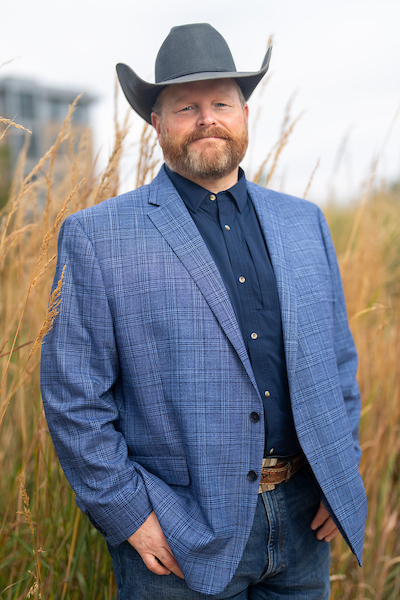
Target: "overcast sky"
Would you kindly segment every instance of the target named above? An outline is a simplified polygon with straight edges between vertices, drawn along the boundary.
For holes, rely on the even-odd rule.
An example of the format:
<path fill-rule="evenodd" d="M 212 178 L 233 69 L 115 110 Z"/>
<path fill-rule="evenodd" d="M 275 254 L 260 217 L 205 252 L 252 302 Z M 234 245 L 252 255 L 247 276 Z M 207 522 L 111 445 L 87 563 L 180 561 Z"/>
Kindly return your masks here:
<path fill-rule="evenodd" d="M 239 71 L 256 71 L 260 68 L 270 35 L 274 38 L 269 80 L 262 93 L 256 92 L 250 100 L 250 112 L 254 118 L 261 106 L 260 116 L 251 125 L 252 148 L 244 165 L 249 176 L 254 172 L 277 140 L 287 101 L 295 94 L 292 106 L 293 118 L 304 111 L 279 162 L 279 169 L 271 187 L 302 196 L 318 159 L 320 163 L 309 193 L 311 199 L 322 203 L 334 189 L 339 196 L 356 195 L 370 171 L 400 104 L 400 2 L 396 0 L 246 0 L 203 0 L 197 4 L 179 0 L 114 0 L 108 3 L 91 0 L 71 0 L 67 3 L 50 0 L 16 0 L 3 11 L 0 41 L 0 64 L 13 60 L 0 68 L 0 77 L 24 76 L 42 83 L 85 90 L 99 97 L 92 114 L 92 122 L 95 132 L 95 152 L 100 150 L 103 161 L 112 146 L 113 101 L 116 62 L 126 62 L 143 79 L 154 82 L 154 61 L 159 47 L 173 25 L 207 21 L 220 31 L 229 44 Z M 391 182 L 400 178 L 400 115 L 393 127 L 378 171 L 379 177 Z M 127 153 L 124 163 L 124 187 L 130 187 L 129 167 L 134 155 Z M 141 131 L 141 120 L 132 115 L 132 139 L 136 139 Z M 128 103 L 121 97 L 120 105 L 124 111 Z"/>

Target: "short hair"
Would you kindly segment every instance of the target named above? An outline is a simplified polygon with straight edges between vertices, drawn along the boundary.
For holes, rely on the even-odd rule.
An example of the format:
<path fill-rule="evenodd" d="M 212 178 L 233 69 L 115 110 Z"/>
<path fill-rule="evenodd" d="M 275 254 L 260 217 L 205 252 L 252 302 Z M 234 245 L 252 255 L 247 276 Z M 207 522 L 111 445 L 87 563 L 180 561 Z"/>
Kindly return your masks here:
<path fill-rule="evenodd" d="M 242 107 L 242 108 L 245 106 L 246 102 L 242 88 L 240 84 L 237 80 L 234 80 L 237 85 L 238 88 L 239 100 Z"/>
<path fill-rule="evenodd" d="M 161 119 L 162 113 L 162 94 L 165 88 L 166 87 L 163 87 L 157 96 L 154 104 L 152 108 L 152 112 L 156 113 Z M 246 102 L 241 85 L 240 84 L 235 78 L 234 80 L 237 85 L 239 97 L 240 105 L 241 103 L 242 108 L 245 106 Z"/>
<path fill-rule="evenodd" d="M 152 107 L 152 111 L 160 117 L 161 117 L 162 111 L 162 101 L 161 99 L 162 93 L 165 88 L 162 88 L 160 92 L 159 92 L 157 96 L 154 104 Z"/>

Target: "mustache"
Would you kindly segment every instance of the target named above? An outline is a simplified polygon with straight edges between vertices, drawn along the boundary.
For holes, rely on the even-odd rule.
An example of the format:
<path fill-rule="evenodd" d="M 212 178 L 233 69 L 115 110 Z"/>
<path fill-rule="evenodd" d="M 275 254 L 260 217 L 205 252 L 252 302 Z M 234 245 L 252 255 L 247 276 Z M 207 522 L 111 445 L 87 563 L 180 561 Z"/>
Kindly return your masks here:
<path fill-rule="evenodd" d="M 223 139 L 227 140 L 231 140 L 230 136 L 221 128 L 214 126 L 207 129 L 202 130 L 200 129 L 193 132 L 186 137 L 185 141 L 185 145 L 188 145 L 196 140 L 205 138 L 210 137 L 214 137 Z"/>

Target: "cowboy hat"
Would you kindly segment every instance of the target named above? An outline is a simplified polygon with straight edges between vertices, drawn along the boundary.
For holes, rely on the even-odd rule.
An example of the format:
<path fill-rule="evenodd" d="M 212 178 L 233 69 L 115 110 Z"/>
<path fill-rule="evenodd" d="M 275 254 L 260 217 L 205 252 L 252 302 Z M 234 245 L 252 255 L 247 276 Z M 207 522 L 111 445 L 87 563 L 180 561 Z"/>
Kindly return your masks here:
<path fill-rule="evenodd" d="M 272 47 L 270 46 L 265 56 L 261 69 L 257 72 L 237 72 L 230 50 L 223 36 L 210 25 L 205 23 L 198 23 L 173 27 L 161 46 L 156 59 L 155 68 L 155 83 L 148 83 L 142 80 L 127 64 L 119 63 L 116 67 L 119 81 L 130 106 L 145 120 L 151 124 L 151 113 L 158 94 L 167 86 L 181 83 L 215 79 L 232 78 L 239 82 L 246 102 L 268 69 Z"/>

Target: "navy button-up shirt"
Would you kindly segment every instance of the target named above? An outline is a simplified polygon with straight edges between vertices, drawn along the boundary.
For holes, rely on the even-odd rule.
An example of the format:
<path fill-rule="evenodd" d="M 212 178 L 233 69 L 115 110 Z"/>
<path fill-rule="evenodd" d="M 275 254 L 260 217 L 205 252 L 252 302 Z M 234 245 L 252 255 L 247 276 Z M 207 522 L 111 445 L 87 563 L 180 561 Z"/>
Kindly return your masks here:
<path fill-rule="evenodd" d="M 274 273 L 255 210 L 248 193 L 245 174 L 240 168 L 238 182 L 229 190 L 214 194 L 165 167 L 167 173 L 187 207 L 217 266 L 227 290 L 247 349 L 264 407 L 265 430 L 266 434 L 265 456 L 286 456 L 298 453 L 300 449 L 294 427 L 290 404 L 279 301 Z M 260 417 L 256 411 L 248 415 L 252 422 L 258 422 Z"/>

